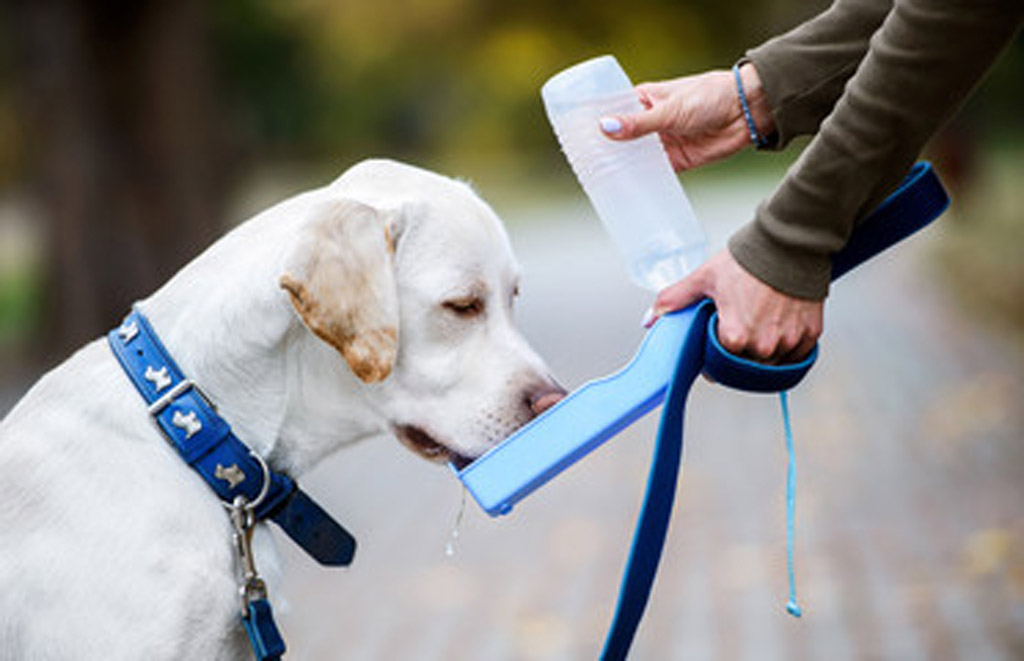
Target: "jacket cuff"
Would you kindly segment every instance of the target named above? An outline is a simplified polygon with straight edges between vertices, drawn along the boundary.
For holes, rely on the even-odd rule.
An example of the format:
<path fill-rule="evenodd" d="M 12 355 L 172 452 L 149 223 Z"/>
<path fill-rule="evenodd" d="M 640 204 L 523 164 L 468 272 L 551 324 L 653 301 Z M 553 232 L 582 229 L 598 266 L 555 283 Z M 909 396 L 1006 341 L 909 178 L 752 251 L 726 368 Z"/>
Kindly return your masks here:
<path fill-rule="evenodd" d="M 822 300 L 827 296 L 831 278 L 831 263 L 828 256 L 806 250 L 792 248 L 779 242 L 761 228 L 756 221 L 742 228 L 728 240 L 728 249 L 735 260 L 748 272 L 766 284 L 787 295 L 808 300 Z"/>
<path fill-rule="evenodd" d="M 770 149 L 783 150 L 795 137 L 817 133 L 823 118 L 830 113 L 846 82 L 856 69 L 858 62 L 854 61 L 845 63 L 827 74 L 812 86 L 804 88 L 794 85 L 793 72 L 801 70 L 805 63 L 800 61 L 800 55 L 794 53 L 779 43 L 771 41 L 747 51 L 741 61 L 748 61 L 754 65 L 758 72 L 776 128 L 775 137 Z"/>

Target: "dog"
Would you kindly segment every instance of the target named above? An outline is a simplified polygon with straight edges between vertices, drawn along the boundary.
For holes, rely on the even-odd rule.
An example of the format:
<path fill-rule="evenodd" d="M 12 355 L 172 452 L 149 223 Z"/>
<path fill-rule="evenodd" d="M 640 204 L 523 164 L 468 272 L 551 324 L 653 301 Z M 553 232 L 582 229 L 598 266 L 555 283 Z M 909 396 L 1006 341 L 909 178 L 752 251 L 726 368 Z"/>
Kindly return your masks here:
<path fill-rule="evenodd" d="M 511 322 L 519 274 L 507 235 L 495 213 L 465 183 L 399 162 L 371 159 L 355 165 L 330 184 L 279 203 L 229 232 L 138 306 L 185 374 L 199 384 L 239 437 L 275 470 L 297 478 L 343 446 L 386 432 L 428 460 L 464 466 L 566 394 Z M 238 573 L 229 517 L 215 494 L 163 438 L 105 339 L 87 345 L 37 382 L 0 425 L 0 659 L 14 661 L 64 659 L 247 659 L 252 653 L 239 621 Z M 167 378 L 154 369 L 146 380 Z"/>

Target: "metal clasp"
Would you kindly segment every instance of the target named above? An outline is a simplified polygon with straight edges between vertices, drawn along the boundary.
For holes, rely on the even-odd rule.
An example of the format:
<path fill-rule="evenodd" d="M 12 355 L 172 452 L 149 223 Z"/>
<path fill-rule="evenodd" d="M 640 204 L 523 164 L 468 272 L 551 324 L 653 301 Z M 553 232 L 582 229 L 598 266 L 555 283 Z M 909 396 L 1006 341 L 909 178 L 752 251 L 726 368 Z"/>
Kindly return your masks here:
<path fill-rule="evenodd" d="M 233 540 L 242 575 L 239 591 L 241 602 L 241 611 L 243 618 L 249 616 L 249 607 L 252 602 L 267 599 L 266 585 L 257 571 L 251 543 L 255 522 L 253 510 L 244 496 L 238 495 L 230 506 L 230 517 L 234 531 Z"/>
<path fill-rule="evenodd" d="M 194 390 L 199 396 L 212 410 L 217 411 L 217 408 L 203 390 L 194 382 L 190 379 L 186 378 L 181 381 L 174 386 L 167 392 L 149 406 L 148 411 L 153 418 L 157 418 L 162 411 L 179 397 L 189 390 Z"/>

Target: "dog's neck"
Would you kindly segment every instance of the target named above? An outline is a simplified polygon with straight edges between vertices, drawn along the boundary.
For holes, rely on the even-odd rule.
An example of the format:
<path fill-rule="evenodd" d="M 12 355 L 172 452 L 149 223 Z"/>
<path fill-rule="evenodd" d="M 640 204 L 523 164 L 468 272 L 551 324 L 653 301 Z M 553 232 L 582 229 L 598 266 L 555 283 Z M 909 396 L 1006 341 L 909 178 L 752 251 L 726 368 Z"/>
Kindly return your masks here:
<path fill-rule="evenodd" d="M 365 400 L 365 390 L 337 353 L 306 330 L 292 310 L 287 295 L 277 286 L 291 239 L 296 231 L 280 218 L 256 218 L 226 235 L 139 306 L 187 377 L 200 384 L 240 439 L 275 465 L 296 477 L 345 444 L 381 433 L 384 423 Z M 332 398 L 332 392 L 349 396 Z"/>

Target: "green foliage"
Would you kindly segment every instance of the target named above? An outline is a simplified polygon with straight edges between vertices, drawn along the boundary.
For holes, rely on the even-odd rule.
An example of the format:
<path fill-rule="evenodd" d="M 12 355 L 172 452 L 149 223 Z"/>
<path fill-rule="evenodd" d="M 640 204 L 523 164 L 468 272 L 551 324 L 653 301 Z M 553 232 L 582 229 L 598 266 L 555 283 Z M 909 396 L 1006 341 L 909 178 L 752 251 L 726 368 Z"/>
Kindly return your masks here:
<path fill-rule="evenodd" d="M 210 22 L 214 43 L 214 64 L 223 102 L 227 104 L 233 132 L 247 142 L 257 141 L 262 146 L 275 146 L 284 150 L 314 143 L 316 137 L 307 126 L 328 92 L 309 72 L 314 65 L 310 48 L 301 26 L 271 11 L 269 4 L 261 0 L 219 0 L 209 4 Z"/>
<path fill-rule="evenodd" d="M 365 0 L 219 0 L 206 4 L 218 88 L 225 113 L 224 128 L 243 152 L 271 162 L 281 159 L 351 161 L 371 155 L 386 155 L 426 162 L 474 161 L 487 154 L 519 159 L 530 170 L 549 168 L 559 157 L 540 105 L 539 88 L 550 75 L 577 61 L 603 53 L 615 53 L 635 81 L 662 79 L 715 67 L 728 67 L 745 49 L 783 31 L 822 10 L 829 1 L 767 0 L 755 3 L 715 0 L 634 0 L 627 4 L 605 0 L 393 0 L 384 3 Z M 977 124 L 993 130 L 1020 125 L 1020 109 L 1024 104 L 1024 37 L 1018 39 L 992 76 L 991 93 L 969 105 L 967 111 Z M 3 31 L 13 29 L 0 9 L 0 106 L 0 184 L 14 179 L 21 164 L 19 130 L 10 97 L 10 52 Z"/>
<path fill-rule="evenodd" d="M 537 93 L 548 76 L 572 63 L 605 52 L 615 53 L 637 81 L 674 76 L 713 66 L 727 66 L 764 31 L 779 2 L 762 7 L 708 0 L 680 3 L 674 0 L 636 0 L 628 5 L 588 0 L 502 2 L 495 0 L 394 0 L 385 4 L 354 0 L 307 0 L 299 4 L 261 0 L 225 0 L 211 5 L 220 72 L 240 130 L 267 146 L 310 155 L 372 154 L 441 159 L 468 157 L 482 152 L 524 156 L 555 151 Z"/>
<path fill-rule="evenodd" d="M 0 274 L 0 347 L 5 349 L 14 346 L 24 338 L 37 319 L 41 297 L 41 285 L 37 273 L 28 269 L 13 271 L 5 268 L 6 274 Z"/>
<path fill-rule="evenodd" d="M 828 1 L 768 0 L 756 3 L 709 0 L 635 0 L 627 5 L 606 0 L 516 0 L 393 0 L 384 4 L 358 0 L 307 0 L 297 3 L 268 0 L 222 0 L 210 4 L 223 87 L 233 109 L 235 129 L 258 142 L 259 153 L 351 161 L 370 155 L 386 155 L 428 162 L 470 162 L 489 154 L 517 160 L 529 170 L 553 166 L 559 157 L 539 100 L 539 88 L 550 75 L 577 61 L 603 53 L 614 53 L 638 83 L 732 64 L 745 49 L 783 31 L 822 10 Z M 1019 39 L 993 76 L 995 92 L 967 109 L 988 127 L 1019 124 L 1024 68 L 1024 47 Z"/>

